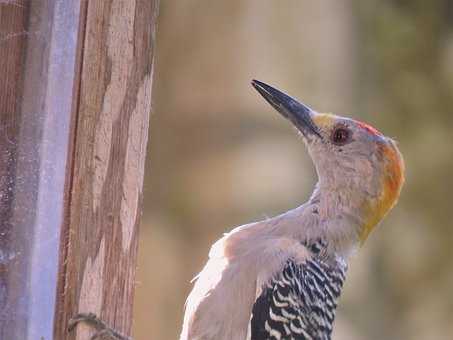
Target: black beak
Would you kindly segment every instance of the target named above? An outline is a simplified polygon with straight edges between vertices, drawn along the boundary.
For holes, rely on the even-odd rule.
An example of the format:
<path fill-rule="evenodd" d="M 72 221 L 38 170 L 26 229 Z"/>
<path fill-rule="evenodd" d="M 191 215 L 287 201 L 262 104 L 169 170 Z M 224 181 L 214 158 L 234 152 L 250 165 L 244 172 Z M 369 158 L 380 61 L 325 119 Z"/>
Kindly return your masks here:
<path fill-rule="evenodd" d="M 282 115 L 293 123 L 300 132 L 306 137 L 311 135 L 315 135 L 322 138 L 317 127 L 314 123 L 311 117 L 315 112 L 307 106 L 301 103 L 284 93 L 264 83 L 257 80 L 253 80 L 252 85 L 264 98 L 272 106 Z"/>

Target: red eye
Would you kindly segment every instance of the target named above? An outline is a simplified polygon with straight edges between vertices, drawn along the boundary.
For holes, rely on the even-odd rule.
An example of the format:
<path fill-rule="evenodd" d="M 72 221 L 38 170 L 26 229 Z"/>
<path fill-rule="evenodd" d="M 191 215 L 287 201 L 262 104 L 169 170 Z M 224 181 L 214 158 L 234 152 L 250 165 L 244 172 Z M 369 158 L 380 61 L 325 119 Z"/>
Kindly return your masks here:
<path fill-rule="evenodd" d="M 333 130 L 331 137 L 332 142 L 335 144 L 339 145 L 343 145 L 349 142 L 350 140 L 350 134 L 351 136 L 350 130 L 343 126 L 342 127 L 338 127 Z"/>

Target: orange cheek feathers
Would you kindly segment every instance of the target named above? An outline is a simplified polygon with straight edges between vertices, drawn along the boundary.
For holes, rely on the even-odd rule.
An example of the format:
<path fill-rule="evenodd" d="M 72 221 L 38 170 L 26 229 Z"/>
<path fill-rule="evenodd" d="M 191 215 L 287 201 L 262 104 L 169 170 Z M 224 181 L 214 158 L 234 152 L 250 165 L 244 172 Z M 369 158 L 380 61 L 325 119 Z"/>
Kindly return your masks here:
<path fill-rule="evenodd" d="M 367 203 L 364 208 L 367 212 L 367 218 L 360 235 L 360 239 L 362 243 L 365 241 L 369 234 L 373 229 L 396 203 L 400 194 L 401 189 L 404 182 L 404 174 L 405 168 L 403 158 L 392 141 L 391 145 L 381 145 L 380 150 L 384 164 L 384 171 L 382 177 L 382 190 L 380 195 L 377 199 Z"/>

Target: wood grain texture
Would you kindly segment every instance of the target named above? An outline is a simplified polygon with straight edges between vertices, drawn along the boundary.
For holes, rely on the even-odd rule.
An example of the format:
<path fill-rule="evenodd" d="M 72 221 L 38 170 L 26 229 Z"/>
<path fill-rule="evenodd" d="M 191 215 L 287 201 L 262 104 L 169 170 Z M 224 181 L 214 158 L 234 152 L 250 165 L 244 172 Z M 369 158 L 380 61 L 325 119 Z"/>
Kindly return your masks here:
<path fill-rule="evenodd" d="M 22 77 L 21 70 L 23 63 L 25 52 L 25 42 L 24 35 L 17 32 L 25 32 L 27 12 L 28 9 L 21 3 L 16 6 L 0 2 L 0 115 L 0 165 L 0 209 L 0 249 L 4 250 L 9 247 L 12 230 L 12 226 L 8 224 L 11 214 L 10 195 L 11 187 L 14 183 L 14 176 L 16 160 L 16 152 L 17 140 L 20 122 L 20 99 L 22 95 Z M 0 263 L 0 273 L 3 273 L 3 263 Z M 0 276 L 1 281 L 4 276 Z"/>
<path fill-rule="evenodd" d="M 13 331 L 26 323 L 26 318 L 15 315 L 18 299 L 23 293 L 20 286 L 11 284 L 18 277 L 22 278 L 27 270 L 18 260 L 15 251 L 17 240 L 17 230 L 12 223 L 13 210 L 11 202 L 14 198 L 14 188 L 16 184 L 17 146 L 21 116 L 20 99 L 22 95 L 22 77 L 21 70 L 25 54 L 25 36 L 17 32 L 24 32 L 26 25 L 26 20 L 28 9 L 21 1 L 17 6 L 0 2 L 0 146 L 0 339 L 6 339 Z"/>
<path fill-rule="evenodd" d="M 60 281 L 55 328 L 55 339 L 88 339 L 93 329 L 83 324 L 78 325 L 74 333 L 67 334 L 67 321 L 78 312 L 93 312 L 122 333 L 129 334 L 131 330 L 133 296 L 134 292 L 139 223 L 149 118 L 151 107 L 151 95 L 155 32 L 158 4 L 157 0 L 106 0 L 102 1 L 87 1 L 85 11 L 86 19 L 82 48 L 79 97 L 77 111 L 77 124 L 75 132 L 72 181 L 68 198 L 67 225 L 62 239 Z"/>
<path fill-rule="evenodd" d="M 0 87 L 2 141 L 0 145 L 1 163 L 1 203 L 0 258 L 5 259 L 0 281 L 0 298 L 1 304 L 0 339 L 53 339 L 57 278 L 59 262 L 60 236 L 65 208 L 65 193 L 72 171 L 68 164 L 68 152 L 71 148 L 75 118 L 73 107 L 77 94 L 74 90 L 76 61 L 80 10 L 80 1 L 69 2 L 62 0 L 31 1 L 9 1 L 0 3 L 2 33 L 0 55 L 7 63 L 1 73 L 4 78 Z"/>

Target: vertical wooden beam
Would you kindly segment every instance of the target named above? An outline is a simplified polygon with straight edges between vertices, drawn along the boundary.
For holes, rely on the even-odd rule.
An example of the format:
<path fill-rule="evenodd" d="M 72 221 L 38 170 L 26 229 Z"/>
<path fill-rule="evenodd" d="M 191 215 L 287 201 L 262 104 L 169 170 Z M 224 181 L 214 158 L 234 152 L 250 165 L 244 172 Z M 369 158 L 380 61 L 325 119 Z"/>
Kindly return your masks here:
<path fill-rule="evenodd" d="M 76 334 L 68 335 L 66 330 L 68 319 L 79 311 L 95 312 L 123 332 L 130 333 L 137 242 L 137 231 L 142 194 L 143 171 L 151 97 L 152 63 L 154 51 L 154 32 L 158 6 L 157 1 L 137 0 L 80 0 L 0 1 L 0 339 L 50 339 L 85 338 L 89 330 L 80 325 Z"/>
<path fill-rule="evenodd" d="M 13 202 L 16 183 L 17 146 L 20 123 L 20 106 L 22 94 L 22 69 L 25 53 L 25 37 L 23 33 L 26 26 L 27 9 L 22 1 L 16 6 L 0 2 L 0 339 L 7 339 L 9 335 L 15 333 L 14 329 L 19 329 L 26 324 L 26 318 L 20 315 L 16 301 L 23 293 L 23 287 L 12 284 L 19 281 L 24 277 L 28 263 L 25 258 L 17 258 L 17 230 L 12 223 L 13 207 Z M 19 261 L 21 266 L 24 270 L 16 270 Z"/>
<path fill-rule="evenodd" d="M 2 157 L 1 169 L 7 169 L 0 190 L 7 195 L 2 196 L 2 208 L 0 256 L 2 263 L 0 293 L 1 308 L 0 330 L 2 339 L 52 339 L 53 334 L 60 241 L 60 234 L 63 222 L 65 186 L 68 176 L 68 157 L 70 149 L 73 116 L 72 111 L 76 74 L 76 62 L 80 7 L 79 1 L 70 2 L 63 0 L 45 0 L 41 1 L 8 1 L 2 3 L 1 25 L 11 24 L 9 33 L 1 36 L 2 56 L 6 56 L 7 65 L 2 80 L 1 97 L 3 138 L 0 144 L 0 154 L 10 156 Z"/>
<path fill-rule="evenodd" d="M 104 0 L 87 2 L 84 35 L 82 48 L 79 100 L 76 110 L 77 122 L 75 131 L 72 179 L 69 190 L 66 230 L 63 234 L 60 252 L 60 275 L 55 332 L 55 339 L 88 339 L 93 330 L 81 323 L 71 335 L 67 334 L 68 320 L 78 312 L 93 312 L 122 333 L 129 334 L 131 330 L 133 297 L 135 281 L 138 229 L 142 199 L 142 190 L 151 98 L 152 74 L 156 19 L 158 8 L 158 0 Z"/>

